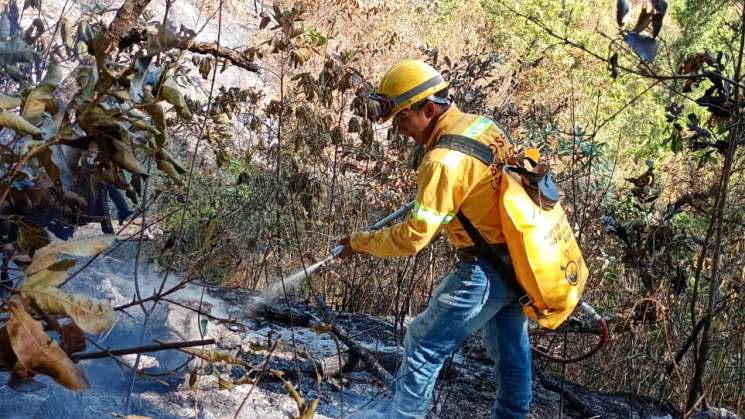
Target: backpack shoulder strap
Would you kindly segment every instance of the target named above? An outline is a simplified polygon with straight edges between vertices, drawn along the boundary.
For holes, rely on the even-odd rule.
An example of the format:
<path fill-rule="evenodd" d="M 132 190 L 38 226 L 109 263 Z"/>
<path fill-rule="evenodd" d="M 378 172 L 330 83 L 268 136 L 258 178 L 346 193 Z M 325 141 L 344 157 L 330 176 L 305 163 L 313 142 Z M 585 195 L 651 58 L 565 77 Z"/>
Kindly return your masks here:
<path fill-rule="evenodd" d="M 492 164 L 494 157 L 490 147 L 476 140 L 466 136 L 453 134 L 442 135 L 433 148 L 440 148 L 458 151 L 474 158 L 489 166 Z"/>
<path fill-rule="evenodd" d="M 486 257 L 506 284 L 513 289 L 521 304 L 529 304 L 529 298 L 516 279 L 513 271 L 505 266 L 500 260 L 499 256 L 494 249 L 484 238 L 463 212 L 460 209 L 456 215 L 479 252 L 482 256 Z M 492 164 L 494 156 L 490 148 L 486 145 L 476 140 L 466 136 L 451 134 L 446 134 L 441 137 L 433 148 L 440 148 L 453 150 L 461 152 L 474 158 L 489 166 Z"/>

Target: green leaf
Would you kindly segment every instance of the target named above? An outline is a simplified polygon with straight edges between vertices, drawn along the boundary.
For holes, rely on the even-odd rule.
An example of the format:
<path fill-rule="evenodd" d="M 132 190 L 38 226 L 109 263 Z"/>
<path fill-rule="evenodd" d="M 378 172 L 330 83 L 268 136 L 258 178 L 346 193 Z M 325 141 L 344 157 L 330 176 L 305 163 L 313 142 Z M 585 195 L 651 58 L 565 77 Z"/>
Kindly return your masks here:
<path fill-rule="evenodd" d="M 41 130 L 22 117 L 16 114 L 4 111 L 0 112 L 0 127 L 4 127 L 12 129 L 19 133 L 36 135 L 41 134 Z"/>
<path fill-rule="evenodd" d="M 208 323 L 208 319 L 203 317 L 200 321 L 200 331 L 202 336 L 205 336 L 207 332 Z"/>
<path fill-rule="evenodd" d="M 178 115 L 185 120 L 191 120 L 192 116 L 185 99 L 178 85 L 172 77 L 170 77 L 161 85 L 161 91 L 163 99 L 174 106 Z"/>

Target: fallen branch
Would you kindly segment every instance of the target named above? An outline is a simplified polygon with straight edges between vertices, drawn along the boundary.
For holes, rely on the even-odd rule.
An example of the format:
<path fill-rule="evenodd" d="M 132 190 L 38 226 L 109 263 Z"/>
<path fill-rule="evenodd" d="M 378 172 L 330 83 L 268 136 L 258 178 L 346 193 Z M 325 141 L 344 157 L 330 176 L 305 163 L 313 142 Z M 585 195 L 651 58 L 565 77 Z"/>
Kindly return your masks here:
<path fill-rule="evenodd" d="M 132 354 L 154 352 L 171 349 L 176 349 L 197 346 L 210 345 L 215 343 L 215 339 L 208 339 L 204 340 L 165 343 L 118 349 L 113 349 L 105 351 L 97 352 L 78 353 L 70 355 L 70 358 L 75 361 L 90 359 L 95 359 Z"/>
<path fill-rule="evenodd" d="M 357 356 L 349 351 L 342 351 L 337 354 L 322 358 L 313 360 L 314 367 L 312 372 L 318 371 L 323 378 L 327 378 L 336 376 L 340 374 L 353 371 L 359 360 Z"/>
<path fill-rule="evenodd" d="M 376 378 L 386 386 L 389 390 L 393 390 L 395 384 L 395 380 L 392 374 L 382 367 L 380 363 L 364 348 L 352 339 L 342 326 L 337 325 L 335 321 L 335 316 L 332 310 L 326 305 L 322 296 L 317 293 L 316 301 L 326 322 L 331 328 L 331 332 L 349 348 L 350 352 L 358 357 L 365 365 L 368 371 Z"/>

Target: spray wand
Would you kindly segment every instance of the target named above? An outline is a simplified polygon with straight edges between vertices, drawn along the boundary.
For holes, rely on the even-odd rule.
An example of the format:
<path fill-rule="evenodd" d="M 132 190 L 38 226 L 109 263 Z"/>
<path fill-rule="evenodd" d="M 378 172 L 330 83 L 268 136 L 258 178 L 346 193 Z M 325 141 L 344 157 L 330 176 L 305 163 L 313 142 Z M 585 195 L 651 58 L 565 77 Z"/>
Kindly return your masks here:
<path fill-rule="evenodd" d="M 330 253 L 327 257 L 313 264 L 284 277 L 284 281 L 276 281 L 269 285 L 264 292 L 270 296 L 275 295 L 285 287 L 294 287 L 297 282 L 314 272 L 340 255 L 344 248 L 344 245 L 337 245 Z M 365 231 L 372 231 L 377 230 L 385 226 L 393 220 L 409 212 L 414 206 L 414 201 L 411 201 L 401 207 L 394 212 L 368 227 Z"/>
<path fill-rule="evenodd" d="M 394 212 L 383 218 L 372 225 L 366 228 L 365 231 L 374 231 L 386 226 L 386 225 L 392 221 L 408 212 L 414 207 L 415 201 L 412 200 L 401 207 Z M 329 256 L 322 261 L 322 262 L 326 263 L 331 260 L 340 255 L 344 248 L 344 245 L 337 245 L 331 252 Z"/>

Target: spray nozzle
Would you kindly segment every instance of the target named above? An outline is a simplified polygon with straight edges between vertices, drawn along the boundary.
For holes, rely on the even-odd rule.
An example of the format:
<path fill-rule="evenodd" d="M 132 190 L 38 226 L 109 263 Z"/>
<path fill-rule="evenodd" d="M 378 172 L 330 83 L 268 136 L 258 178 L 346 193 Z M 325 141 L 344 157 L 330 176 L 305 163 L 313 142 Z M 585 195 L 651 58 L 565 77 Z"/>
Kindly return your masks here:
<path fill-rule="evenodd" d="M 336 245 L 331 252 L 331 255 L 335 257 L 338 257 L 342 252 L 344 248 L 344 245 Z"/>

